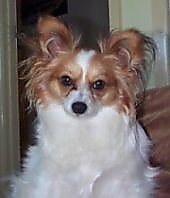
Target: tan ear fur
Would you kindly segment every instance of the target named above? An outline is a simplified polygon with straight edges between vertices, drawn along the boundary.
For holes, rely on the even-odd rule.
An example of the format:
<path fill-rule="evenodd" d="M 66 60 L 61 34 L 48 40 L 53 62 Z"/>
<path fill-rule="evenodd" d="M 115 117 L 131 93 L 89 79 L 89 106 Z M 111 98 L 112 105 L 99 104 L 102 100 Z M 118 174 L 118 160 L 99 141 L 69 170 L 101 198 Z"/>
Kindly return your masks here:
<path fill-rule="evenodd" d="M 105 40 L 103 46 L 102 44 L 103 49 L 102 50 L 107 54 L 113 54 L 117 59 L 121 66 L 122 65 L 132 67 L 139 65 L 144 64 L 146 56 L 146 51 L 152 52 L 150 53 L 154 55 L 155 47 L 153 42 L 152 39 L 146 36 L 139 31 L 135 29 L 129 29 L 125 30 L 119 31 L 114 31 L 110 34 L 109 38 Z"/>
<path fill-rule="evenodd" d="M 39 19 L 38 24 L 39 40 L 42 51 L 49 55 L 55 56 L 60 52 L 70 49 L 73 44 L 73 37 L 71 31 L 58 19 L 54 17 L 50 16 L 44 16 Z"/>
<path fill-rule="evenodd" d="M 133 117 L 135 116 L 135 105 L 139 102 L 136 97 L 136 94 L 144 89 L 147 82 L 147 72 L 148 68 L 152 68 L 152 62 L 155 58 L 155 54 L 156 48 L 155 44 L 152 38 L 146 36 L 139 31 L 134 29 L 130 29 L 126 30 L 118 31 L 111 32 L 110 36 L 100 43 L 100 49 L 103 54 L 107 58 L 111 59 L 114 71 L 116 73 L 115 78 L 116 76 L 119 86 L 119 95 L 120 109 L 128 109 L 130 116 Z"/>

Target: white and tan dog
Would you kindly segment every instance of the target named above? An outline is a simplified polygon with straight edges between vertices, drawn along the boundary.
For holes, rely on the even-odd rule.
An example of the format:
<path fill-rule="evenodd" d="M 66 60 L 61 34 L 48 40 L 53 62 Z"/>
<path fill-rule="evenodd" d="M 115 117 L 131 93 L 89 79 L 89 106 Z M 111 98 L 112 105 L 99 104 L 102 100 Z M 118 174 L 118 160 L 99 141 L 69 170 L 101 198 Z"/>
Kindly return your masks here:
<path fill-rule="evenodd" d="M 147 57 L 154 54 L 154 45 L 151 39 L 134 29 L 112 32 L 109 37 L 100 42 L 100 50 L 87 50 L 78 48 L 78 41 L 74 40 L 72 33 L 62 22 L 55 18 L 50 16 L 40 17 L 38 28 L 39 35 L 36 54 L 25 61 L 29 66 L 27 75 L 28 81 L 26 85 L 27 93 L 29 99 L 36 107 L 39 123 L 37 127 L 37 145 L 30 148 L 24 164 L 25 168 L 21 175 L 14 180 L 13 187 L 12 198 L 148 198 L 152 197 L 154 184 L 153 179 L 155 175 L 155 170 L 150 167 L 148 160 L 148 155 L 150 143 L 144 131 L 135 119 L 136 94 L 142 86 L 143 74 L 146 67 Z"/>

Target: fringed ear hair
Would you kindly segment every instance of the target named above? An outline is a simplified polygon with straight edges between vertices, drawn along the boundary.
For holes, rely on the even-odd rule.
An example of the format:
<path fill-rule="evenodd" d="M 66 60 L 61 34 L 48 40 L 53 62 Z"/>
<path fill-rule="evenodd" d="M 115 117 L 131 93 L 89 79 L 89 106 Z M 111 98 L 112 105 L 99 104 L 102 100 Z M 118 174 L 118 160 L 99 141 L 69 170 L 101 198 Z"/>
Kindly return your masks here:
<path fill-rule="evenodd" d="M 117 60 L 118 64 L 120 64 L 120 66 L 127 66 L 132 69 L 138 65 L 144 65 L 146 60 L 146 57 L 149 55 L 153 60 L 155 57 L 155 50 L 156 48 L 154 43 L 152 39 L 146 36 L 137 30 L 135 29 L 127 29 L 129 30 L 121 31 L 112 31 L 108 39 L 104 40 L 104 41 L 101 46 L 103 52 L 107 54 L 113 54 Z"/>
<path fill-rule="evenodd" d="M 38 24 L 39 39 L 40 45 L 41 50 L 48 55 L 51 56 L 55 57 L 59 53 L 63 52 L 72 48 L 73 42 L 73 36 L 70 30 L 58 19 L 54 17 L 50 16 L 44 16 L 39 19 Z"/>
<path fill-rule="evenodd" d="M 119 86 L 119 98 L 120 106 L 124 109 L 128 109 L 129 114 L 133 117 L 135 114 L 135 104 L 138 104 L 139 101 L 137 100 L 136 95 L 138 92 L 143 91 L 147 78 L 146 74 L 149 67 L 150 69 L 152 66 L 151 60 L 155 59 L 155 55 L 156 47 L 152 39 L 146 36 L 137 30 L 133 29 L 127 29 L 129 30 L 111 32 L 110 36 L 106 39 L 100 44 L 101 51 L 104 55 L 107 59 L 107 57 L 113 61 L 113 65 L 118 82 Z"/>
<path fill-rule="evenodd" d="M 102 42 L 100 46 L 103 53 L 110 56 L 114 59 L 114 61 L 121 71 L 127 71 L 124 73 L 127 80 L 132 81 L 136 80 L 136 82 L 135 86 L 143 86 L 147 82 L 147 78 L 150 68 L 152 68 L 152 63 L 155 58 L 156 46 L 152 38 L 149 37 L 143 34 L 139 31 L 135 29 L 128 29 L 123 31 L 115 31 L 111 32 L 110 36 Z"/>

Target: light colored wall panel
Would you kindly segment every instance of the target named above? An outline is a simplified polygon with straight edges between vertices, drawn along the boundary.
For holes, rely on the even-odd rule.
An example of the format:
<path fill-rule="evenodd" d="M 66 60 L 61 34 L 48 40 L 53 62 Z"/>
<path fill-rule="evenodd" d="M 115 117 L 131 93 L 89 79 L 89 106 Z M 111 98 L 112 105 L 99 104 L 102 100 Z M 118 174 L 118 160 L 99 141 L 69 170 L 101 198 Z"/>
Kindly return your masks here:
<path fill-rule="evenodd" d="M 109 11 L 110 21 L 109 25 L 110 23 L 110 28 L 111 30 L 117 28 L 121 28 L 122 24 L 122 19 L 121 12 L 122 14 L 121 7 L 121 1 L 119 0 L 109 0 Z"/>
<path fill-rule="evenodd" d="M 152 11 L 151 9 L 152 17 L 152 28 L 153 32 L 161 31 L 162 32 L 168 32 L 168 19 L 169 21 L 168 17 L 169 1 L 167 0 L 150 0 L 152 5 Z"/>

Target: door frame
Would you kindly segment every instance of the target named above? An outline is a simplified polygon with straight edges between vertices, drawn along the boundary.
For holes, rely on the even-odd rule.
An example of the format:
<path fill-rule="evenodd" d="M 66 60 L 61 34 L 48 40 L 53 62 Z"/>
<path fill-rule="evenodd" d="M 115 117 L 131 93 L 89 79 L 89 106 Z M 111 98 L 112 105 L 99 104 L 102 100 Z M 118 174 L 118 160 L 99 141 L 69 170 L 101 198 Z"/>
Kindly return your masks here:
<path fill-rule="evenodd" d="M 0 197 L 6 197 L 5 193 L 5 189 L 7 189 L 7 182 L 10 177 L 14 174 L 19 167 L 20 158 L 19 145 L 19 122 L 18 99 L 18 86 L 17 63 L 17 46 L 16 31 L 17 27 L 16 12 L 16 1 L 4 0 L 0 0 Z"/>

